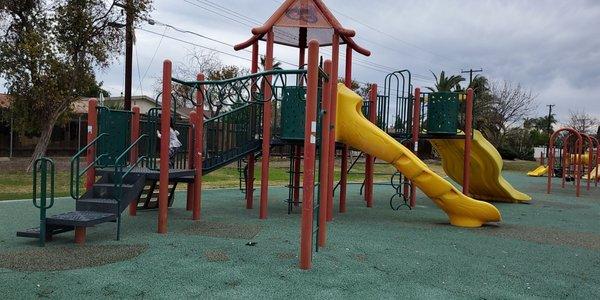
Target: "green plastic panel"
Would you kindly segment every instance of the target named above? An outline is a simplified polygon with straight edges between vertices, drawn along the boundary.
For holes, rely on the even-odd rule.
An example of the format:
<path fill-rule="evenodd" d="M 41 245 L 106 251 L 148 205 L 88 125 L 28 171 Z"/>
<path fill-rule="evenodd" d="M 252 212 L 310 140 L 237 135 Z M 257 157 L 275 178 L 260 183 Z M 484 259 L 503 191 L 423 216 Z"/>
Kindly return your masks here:
<path fill-rule="evenodd" d="M 288 86 L 283 89 L 283 95 L 281 105 L 281 139 L 288 140 L 304 140 L 305 109 L 306 102 L 305 99 L 306 91 L 305 87 L 299 86 Z"/>
<path fill-rule="evenodd" d="M 427 104 L 427 134 L 452 135 L 456 135 L 457 133 L 459 106 L 459 94 L 451 92 L 437 92 L 429 94 L 428 103 Z"/>
<path fill-rule="evenodd" d="M 98 113 L 98 135 L 108 132 L 109 136 L 99 141 L 96 156 L 105 153 L 109 154 L 98 161 L 98 166 L 114 166 L 114 161 L 123 151 L 129 147 L 131 135 L 131 119 L 132 113 L 127 111 L 111 110 L 104 108 L 99 108 Z M 125 162 L 123 163 L 128 163 L 128 158 Z"/>

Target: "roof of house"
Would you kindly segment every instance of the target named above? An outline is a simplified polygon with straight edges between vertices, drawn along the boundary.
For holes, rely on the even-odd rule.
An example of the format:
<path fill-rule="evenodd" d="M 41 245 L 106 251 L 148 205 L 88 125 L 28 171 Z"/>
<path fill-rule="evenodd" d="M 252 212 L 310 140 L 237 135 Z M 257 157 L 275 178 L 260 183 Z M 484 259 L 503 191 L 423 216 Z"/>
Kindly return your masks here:
<path fill-rule="evenodd" d="M 71 112 L 77 114 L 88 114 L 89 102 L 90 98 L 81 98 L 81 99 L 71 104 Z M 0 93 L 0 108 L 10 108 L 10 95 Z M 147 96 L 143 95 L 141 96 L 132 96 L 132 100 L 137 101 L 144 101 L 150 104 L 155 105 L 155 100 Z M 185 108 L 178 108 L 177 113 L 181 116 L 185 118 L 189 118 L 189 115 L 193 108 L 183 107 Z M 111 97 L 106 99 L 103 101 L 116 102 L 124 101 L 124 97 Z M 205 115 L 210 116 L 209 111 L 205 111 Z M 160 106 L 160 103 L 157 104 Z"/>

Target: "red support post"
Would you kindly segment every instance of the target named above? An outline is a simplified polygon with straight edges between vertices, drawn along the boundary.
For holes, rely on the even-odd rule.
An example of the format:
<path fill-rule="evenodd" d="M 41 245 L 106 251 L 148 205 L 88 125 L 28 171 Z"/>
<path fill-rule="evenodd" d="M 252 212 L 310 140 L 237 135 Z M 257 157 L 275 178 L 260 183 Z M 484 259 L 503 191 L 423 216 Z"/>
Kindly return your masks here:
<path fill-rule="evenodd" d="M 594 182 L 594 186 L 598 187 L 598 181 L 600 181 L 600 178 L 598 178 L 598 168 L 600 165 L 600 142 L 598 142 L 598 139 L 594 138 L 593 138 L 596 143 L 596 158 L 594 161 L 594 168 L 596 171 Z M 591 170 L 589 176 L 592 176 Z"/>
<path fill-rule="evenodd" d="M 551 192 L 552 178 L 554 175 L 554 164 L 555 156 L 554 135 L 552 135 L 549 139 L 547 157 L 548 155 L 548 162 L 547 183 L 547 193 L 550 194 Z"/>
<path fill-rule="evenodd" d="M 346 212 L 347 185 L 348 167 L 348 159 L 349 149 L 348 145 L 344 144 L 342 148 L 342 154 L 340 172 L 341 172 L 340 179 L 340 200 L 339 209 L 340 213 Z M 352 53 L 353 51 L 350 45 L 347 45 L 346 49 L 345 68 L 345 75 L 344 82 L 346 86 L 351 89 L 352 81 Z"/>
<path fill-rule="evenodd" d="M 569 172 L 570 174 L 571 162 L 569 150 L 569 140 L 572 135 L 571 134 L 567 135 L 563 138 L 562 160 L 561 165 L 562 168 L 561 185 L 562 188 L 565 188 L 565 184 L 567 175 Z"/>
<path fill-rule="evenodd" d="M 294 206 L 299 207 L 300 183 L 301 174 L 300 176 L 303 151 L 302 147 L 299 144 L 294 146 L 294 158 L 293 156 L 294 163 L 293 194 L 293 198 Z M 306 49 L 306 43 L 307 45 L 306 36 L 306 28 L 300 28 L 299 53 L 299 57 L 298 66 L 299 68 L 303 67 L 305 63 Z M 298 84 L 302 85 L 303 81 Z"/>
<path fill-rule="evenodd" d="M 268 214 L 268 202 L 269 180 L 270 141 L 271 139 L 271 126 L 272 104 L 271 100 L 272 94 L 270 86 L 271 76 L 269 76 L 265 79 L 270 83 L 264 85 L 263 123 L 262 142 L 261 178 L 259 218 L 262 219 L 266 219 Z M 270 30 L 267 34 L 267 39 L 265 63 L 265 70 L 271 70 L 273 65 L 273 57 L 274 35 L 273 30 Z"/>
<path fill-rule="evenodd" d="M 319 44 L 316 40 L 309 41 L 308 62 L 307 87 L 306 105 L 305 126 L 304 151 L 305 154 L 303 184 L 304 188 L 303 193 L 303 200 L 301 220 L 301 236 L 300 259 L 300 269 L 310 269 L 312 256 L 313 208 L 315 159 L 317 126 L 316 118 L 317 112 L 317 96 L 319 72 L 318 66 Z"/>
<path fill-rule="evenodd" d="M 581 152 L 583 149 L 583 141 L 581 136 L 576 144 L 576 152 L 575 161 L 576 161 L 574 173 L 576 184 L 576 196 L 578 197 L 580 196 L 581 184 L 581 172 L 580 168 L 581 162 Z"/>
<path fill-rule="evenodd" d="M 195 127 L 197 115 L 195 111 L 191 111 L 189 117 L 190 129 L 188 133 L 188 169 L 192 170 L 194 169 L 195 147 L 194 137 L 195 133 Z M 186 211 L 193 211 L 193 204 L 195 197 L 195 192 L 194 188 L 195 180 L 187 184 L 186 203 Z"/>
<path fill-rule="evenodd" d="M 131 128 L 131 144 L 138 139 L 140 135 L 140 109 L 137 105 L 132 108 L 133 115 L 132 113 Z M 131 151 L 129 161 L 130 159 L 130 164 L 135 164 L 139 156 L 139 148 L 137 144 Z M 133 201 L 129 207 L 129 212 L 130 216 L 135 216 L 137 212 L 137 205 L 138 205 L 137 201 Z"/>
<path fill-rule="evenodd" d="M 420 88 L 416 88 L 414 94 L 413 110 L 412 129 L 412 137 L 411 141 L 412 151 L 416 153 L 418 150 L 418 146 L 420 130 L 421 108 L 421 93 Z M 409 204 L 411 208 L 416 208 L 416 187 L 413 183 L 410 187 L 410 195 Z M 407 190 L 406 185 L 405 187 L 405 193 Z"/>
<path fill-rule="evenodd" d="M 195 178 L 194 183 L 194 199 L 192 207 L 192 220 L 200 220 L 201 216 L 202 186 L 202 177 L 204 141 L 204 86 L 198 86 L 196 94 L 196 117 L 194 147 L 195 148 L 194 155 Z M 198 73 L 197 77 L 197 81 L 200 82 L 204 81 L 204 75 Z"/>
<path fill-rule="evenodd" d="M 160 184 L 159 191 L 159 202 L 158 233 L 167 233 L 168 209 L 168 202 L 169 192 L 168 188 L 169 180 L 169 142 L 170 130 L 171 108 L 171 98 L 172 62 L 169 60 L 164 60 L 163 66 L 161 116 L 160 160 L 160 175 L 159 180 Z"/>
<path fill-rule="evenodd" d="M 371 154 L 366 154 L 365 159 L 365 200 L 368 207 L 372 207 L 373 203 L 374 181 L 374 158 Z M 368 118 L 373 124 L 377 124 L 377 115 L 376 111 L 377 99 L 377 84 L 372 84 L 369 93 L 369 114 Z"/>
<path fill-rule="evenodd" d="M 246 199 L 246 209 L 253 209 L 253 198 L 254 186 L 255 158 L 255 153 L 250 153 L 247 158 L 248 162 L 248 166 L 246 180 L 246 191 L 245 195 Z M 252 46 L 252 52 L 251 73 L 254 74 L 258 72 L 259 49 L 259 45 L 257 40 Z M 253 94 L 256 90 L 255 82 L 252 83 L 251 91 Z"/>
<path fill-rule="evenodd" d="M 471 161 L 472 138 L 473 104 L 473 89 L 469 88 L 467 91 L 466 103 L 465 122 L 465 131 L 464 129 L 465 137 L 464 165 L 463 170 L 463 194 L 468 195 L 469 193 Z"/>
<path fill-rule="evenodd" d="M 82 245 L 86 244 L 85 243 L 86 237 L 86 227 L 75 227 L 75 236 L 74 240 L 75 244 Z"/>
<path fill-rule="evenodd" d="M 330 140 L 329 131 L 331 110 L 330 112 L 331 96 L 330 92 L 332 84 L 337 84 L 337 82 L 330 77 L 328 81 L 323 86 L 321 108 L 325 113 L 324 114 L 321 121 L 321 143 L 319 167 L 319 180 L 320 184 L 319 195 L 320 202 L 319 211 L 318 247 L 324 247 L 326 243 L 327 231 L 327 219 L 328 203 L 327 198 L 332 187 L 328 185 L 329 171 L 329 152 Z M 331 72 L 332 65 L 331 60 L 326 60 L 324 63 L 324 71 L 329 75 Z"/>
<path fill-rule="evenodd" d="M 594 150 L 593 145 L 593 141 L 592 139 L 589 135 L 581 133 L 583 137 L 585 137 L 588 143 L 588 164 L 587 171 L 584 167 L 585 161 L 582 161 L 582 167 L 583 173 L 587 175 L 587 183 L 586 190 L 590 191 L 591 185 L 591 177 L 593 158 L 593 154 Z M 583 146 L 582 148 L 582 153 L 583 151 Z"/>
<path fill-rule="evenodd" d="M 334 32 L 332 40 L 332 64 L 330 76 L 330 80 L 332 80 L 331 90 L 330 107 L 331 114 L 330 115 L 330 132 L 329 161 L 328 174 L 329 178 L 328 180 L 329 194 L 327 198 L 327 221 L 333 221 L 333 193 L 335 170 L 335 156 L 336 150 L 335 129 L 337 109 L 337 90 L 338 92 L 337 84 L 339 61 L 339 35 Z"/>
<path fill-rule="evenodd" d="M 88 143 L 95 139 L 97 134 L 98 129 L 97 118 L 98 118 L 97 111 L 97 103 L 96 99 L 90 99 L 88 103 L 88 115 L 87 138 Z M 89 190 L 92 188 L 95 181 L 95 168 L 93 167 L 88 170 L 86 178 L 86 189 Z M 95 159 L 95 152 L 96 146 L 92 146 L 87 150 L 86 159 L 87 165 L 91 165 Z"/>
<path fill-rule="evenodd" d="M 554 167 L 555 155 L 555 139 L 559 136 L 561 132 L 566 131 L 570 133 L 563 140 L 563 144 L 565 147 L 563 149 L 563 161 L 562 165 L 563 169 L 563 181 L 566 171 L 566 162 L 570 159 L 570 154 L 566 153 L 566 146 L 569 142 L 569 138 L 573 135 L 577 139 L 575 143 L 575 147 L 574 152 L 579 154 L 581 150 L 582 140 L 580 133 L 573 129 L 569 128 L 563 128 L 554 132 L 551 136 L 549 142 L 548 169 L 549 167 L 547 182 L 547 193 L 550 194 L 552 190 L 552 180 Z M 579 172 L 577 168 L 575 168 L 576 186 L 576 194 L 578 198 L 580 195 L 580 183 Z M 575 158 L 577 161 L 577 154 Z"/>

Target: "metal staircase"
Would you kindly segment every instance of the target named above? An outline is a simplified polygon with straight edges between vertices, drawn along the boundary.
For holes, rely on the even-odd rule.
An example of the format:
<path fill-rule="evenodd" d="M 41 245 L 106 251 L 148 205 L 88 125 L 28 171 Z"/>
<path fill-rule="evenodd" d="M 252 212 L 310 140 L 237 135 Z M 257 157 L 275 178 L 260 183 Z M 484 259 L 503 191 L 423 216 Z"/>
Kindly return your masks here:
<path fill-rule="evenodd" d="M 45 223 L 45 232 L 41 232 L 40 227 L 32 228 L 16 232 L 18 237 L 40 238 L 40 234 L 44 235 L 46 240 L 51 240 L 53 235 L 62 233 L 72 231 L 77 227 L 90 227 L 108 222 L 116 222 L 121 214 L 130 204 L 138 199 L 145 185 L 145 177 L 138 174 L 131 174 L 125 177 L 122 186 L 122 190 L 118 185 L 115 176 L 109 173 L 105 173 L 93 186 L 88 192 L 84 193 L 80 199 L 76 200 L 75 211 L 67 212 L 53 215 L 40 221 Z M 116 199 L 119 192 L 123 195 L 120 200 Z"/>

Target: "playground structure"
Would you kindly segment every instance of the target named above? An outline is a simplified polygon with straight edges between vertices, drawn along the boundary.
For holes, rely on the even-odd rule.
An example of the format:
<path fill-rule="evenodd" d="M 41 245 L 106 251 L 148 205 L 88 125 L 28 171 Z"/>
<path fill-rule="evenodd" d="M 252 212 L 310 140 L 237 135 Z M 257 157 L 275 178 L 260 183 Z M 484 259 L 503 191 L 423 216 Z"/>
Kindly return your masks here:
<path fill-rule="evenodd" d="M 552 191 L 552 177 L 561 177 L 561 187 L 565 188 L 567 181 L 572 181 L 575 188 L 576 196 L 579 197 L 581 192 L 581 179 L 586 180 L 586 188 L 589 192 L 593 180 L 596 187 L 598 186 L 598 167 L 600 164 L 600 146 L 599 142 L 596 138 L 571 128 L 561 128 L 552 134 L 549 141 L 547 183 L 547 192 L 549 195 Z M 559 157 L 556 156 L 558 152 Z"/>
<path fill-rule="evenodd" d="M 273 147 L 286 146 L 291 148 L 288 211 L 301 206 L 300 268 L 307 269 L 311 267 L 313 249 L 325 246 L 327 241 L 327 225 L 334 217 L 334 190 L 339 187 L 339 213 L 346 212 L 347 177 L 356 161 L 349 165 L 348 154 L 351 149 L 359 150 L 365 158 L 364 196 L 367 208 L 373 206 L 374 166 L 376 158 L 392 165 L 398 170 L 396 192 L 409 208 L 416 208 L 416 188 L 420 189 L 447 214 L 452 226 L 475 227 L 501 220 L 500 212 L 491 204 L 480 200 L 519 202 L 529 201 L 530 197 L 514 189 L 501 175 L 502 161 L 496 149 L 478 132 L 472 129 L 473 91 L 469 89 L 466 93 L 423 93 L 412 85 L 409 71 L 405 70 L 392 73 L 386 77 L 383 95 L 378 93 L 377 85 L 371 85 L 367 101 L 351 90 L 353 51 L 367 56 L 371 53 L 354 42 L 355 31 L 343 27 L 320 0 L 286 0 L 264 25 L 252 30 L 252 38 L 235 46 L 236 50 L 252 47 L 251 74 L 243 77 L 214 81 L 205 80 L 201 73 L 192 81 L 172 78 L 172 62 L 165 60 L 163 66 L 163 88 L 161 105 L 142 117 L 137 107 L 130 111 L 113 110 L 97 105 L 95 100 L 90 101 L 88 117 L 88 144 L 72 158 L 71 179 L 71 195 L 76 201 L 76 211 L 46 217 L 46 209 L 52 206 L 42 203 L 40 227 L 17 232 L 19 236 L 38 238 L 41 244 L 56 234 L 75 230 L 75 243 L 85 243 L 86 228 L 106 222 L 117 222 L 116 238 L 120 237 L 122 212 L 129 206 L 129 214 L 135 216 L 138 209 L 158 208 L 157 232 L 166 233 L 168 229 L 168 207 L 173 202 L 176 184 L 187 184 L 187 207 L 193 220 L 201 220 L 202 176 L 234 162 L 246 162 L 242 168 L 246 208 L 254 208 L 254 171 L 259 158 L 261 171 L 258 215 L 261 220 L 268 217 L 270 155 Z M 176 107 L 174 85 L 188 93 L 187 103 L 195 108 L 187 122 L 176 122 L 185 150 L 179 154 L 174 168 L 169 168 L 169 141 L 165 138 L 158 141 L 155 131 L 159 128 L 163 137 L 169 136 L 169 125 Z M 463 187 L 461 191 L 432 171 L 415 155 L 419 142 L 428 139 L 441 155 L 445 172 Z M 298 70 L 273 69 L 274 44 L 297 47 L 299 51 Z M 340 47 L 346 44 L 344 84 L 337 84 Z M 265 70 L 258 72 L 260 40 L 266 41 Z M 334 183 L 334 164 L 339 149 L 341 153 L 341 180 Z M 320 62 L 319 55 L 322 46 L 331 46 L 331 58 Z M 214 116 L 204 114 L 208 105 L 223 108 Z M 80 194 L 80 176 L 85 176 L 85 192 Z M 81 170 L 79 161 L 85 154 L 87 165 Z"/>

